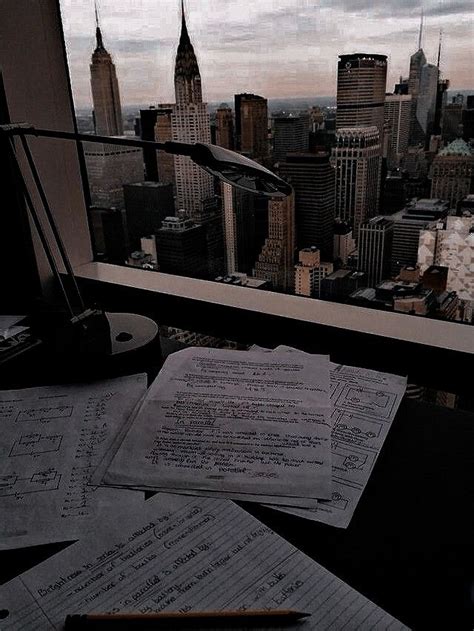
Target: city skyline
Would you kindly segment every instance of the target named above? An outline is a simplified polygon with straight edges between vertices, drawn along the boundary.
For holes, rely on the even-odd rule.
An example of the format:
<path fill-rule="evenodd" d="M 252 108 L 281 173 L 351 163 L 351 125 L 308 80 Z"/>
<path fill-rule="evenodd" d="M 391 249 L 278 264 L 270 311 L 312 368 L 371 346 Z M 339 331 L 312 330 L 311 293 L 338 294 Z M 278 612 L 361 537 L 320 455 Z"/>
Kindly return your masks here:
<path fill-rule="evenodd" d="M 308 0 L 262 0 L 257 5 L 245 0 L 207 0 L 204 10 L 195 0 L 186 0 L 185 7 L 191 39 L 194 43 L 205 87 L 204 100 L 214 102 L 229 98 L 231 94 L 250 90 L 270 98 L 287 98 L 313 95 L 330 96 L 335 94 L 338 55 L 358 51 L 388 55 L 388 92 L 401 74 L 408 76 L 408 56 L 417 50 L 421 5 L 403 1 L 374 8 L 369 1 L 321 0 L 317 6 L 309 6 Z M 123 105 L 172 101 L 174 53 L 180 27 L 180 3 L 176 0 L 129 2 L 114 3 L 109 0 L 99 0 L 99 17 L 105 45 L 117 67 Z M 425 19 L 422 46 L 429 62 L 436 62 L 439 28 L 443 27 L 443 49 L 440 66 L 442 74 L 451 80 L 451 89 L 469 89 L 471 85 L 473 12 L 470 2 L 462 0 L 436 1 L 423 2 Z M 76 107 L 91 106 L 90 84 L 87 68 L 95 37 L 94 3 L 90 0 L 79 3 L 68 0 L 60 0 Z M 232 75 L 232 86 L 229 86 L 229 69 Z"/>

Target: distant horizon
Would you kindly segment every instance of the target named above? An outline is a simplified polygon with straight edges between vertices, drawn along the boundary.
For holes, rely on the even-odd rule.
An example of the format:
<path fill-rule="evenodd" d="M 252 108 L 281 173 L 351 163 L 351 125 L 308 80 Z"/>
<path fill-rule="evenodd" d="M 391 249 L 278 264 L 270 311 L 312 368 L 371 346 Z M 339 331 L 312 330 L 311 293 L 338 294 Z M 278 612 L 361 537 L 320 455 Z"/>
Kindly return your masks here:
<path fill-rule="evenodd" d="M 313 101 L 318 99 L 331 100 L 336 100 L 336 95 L 300 96 L 289 96 L 271 97 L 267 98 L 269 103 L 277 101 L 288 101 L 309 100 Z M 148 103 L 127 103 L 122 105 L 122 110 L 132 108 L 148 108 L 159 104 L 158 101 L 154 103 L 146 102 Z M 469 94 L 474 94 L 474 87 L 470 88 L 462 88 L 447 91 L 448 98 L 459 93 L 464 95 Z M 234 101 L 234 95 L 230 98 L 218 99 L 206 102 L 208 105 L 213 106 L 223 103 L 228 103 L 231 107 Z M 92 111 L 94 107 L 90 106 L 77 106 L 74 111 Z M 262 94 L 261 96 L 266 97 Z"/>

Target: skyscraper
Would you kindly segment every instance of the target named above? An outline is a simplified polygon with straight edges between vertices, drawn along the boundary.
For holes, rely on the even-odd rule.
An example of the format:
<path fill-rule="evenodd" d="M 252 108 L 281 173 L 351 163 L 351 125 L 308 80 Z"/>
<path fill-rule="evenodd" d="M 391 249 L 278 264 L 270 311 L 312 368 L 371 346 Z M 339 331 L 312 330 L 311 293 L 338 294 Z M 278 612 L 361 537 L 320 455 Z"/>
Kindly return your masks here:
<path fill-rule="evenodd" d="M 384 143 L 384 108 L 386 87 L 387 59 L 386 55 L 356 53 L 351 55 L 340 55 L 338 65 L 337 88 L 336 141 L 338 157 L 342 157 L 345 152 L 343 148 L 346 142 L 353 160 L 357 152 L 361 160 L 363 154 L 371 156 L 367 172 L 360 161 L 358 169 L 366 172 L 368 188 L 365 194 L 362 190 L 363 185 L 360 179 L 358 191 L 359 202 L 353 201 L 347 207 L 347 198 L 352 196 L 337 173 L 336 180 L 338 189 L 337 198 L 340 204 L 335 215 L 345 220 L 352 218 L 354 233 L 357 239 L 359 222 L 375 215 L 378 211 L 381 183 L 382 156 Z M 352 132 L 341 142 L 342 137 L 339 132 L 343 130 L 367 128 L 377 127 L 378 135 L 378 143 L 373 137 L 356 140 Z M 344 176 L 354 185 L 355 173 L 346 172 Z M 340 185 L 344 185 L 346 201 L 341 206 L 343 189 Z M 361 153 L 362 145 L 368 150 Z M 379 159 L 374 159 L 377 152 Z"/>
<path fill-rule="evenodd" d="M 140 109 L 140 139 L 147 141 L 155 141 L 155 127 L 157 119 L 158 111 L 154 106 L 151 106 L 147 109 Z M 158 182 L 157 151 L 153 148 L 148 147 L 143 149 L 143 155 L 145 171 L 145 179 L 148 181 Z"/>
<path fill-rule="evenodd" d="M 84 142 L 83 146 L 92 204 L 104 208 L 124 208 L 123 184 L 139 182 L 144 180 L 143 157 L 142 149 L 136 147 L 120 146 L 103 143 Z"/>
<path fill-rule="evenodd" d="M 244 93 L 235 95 L 235 118 L 236 140 L 236 149 L 244 153 L 257 160 L 262 160 L 268 157 L 268 119 L 267 100 L 261 96 Z"/>
<path fill-rule="evenodd" d="M 333 243 L 334 243 L 333 257 L 335 261 L 339 260 L 344 266 L 348 264 L 350 255 L 353 255 L 356 250 L 357 246 L 356 242 L 353 237 L 352 229 L 350 225 L 340 220 L 335 222 Z"/>
<path fill-rule="evenodd" d="M 420 47 L 410 58 L 408 85 L 408 93 L 412 95 L 413 100 L 418 99 L 422 68 L 426 65 L 427 61 L 423 49 Z"/>
<path fill-rule="evenodd" d="M 340 128 L 377 126 L 382 144 L 384 123 L 384 107 L 386 87 L 387 59 L 385 55 L 358 53 L 348 55 L 340 55 L 338 65 L 337 88 L 337 107 L 336 130 Z"/>
<path fill-rule="evenodd" d="M 281 114 L 273 116 L 273 162 L 279 162 L 284 161 L 287 153 L 292 152 L 307 152 L 309 148 L 309 116 L 307 112 L 302 112 L 298 114 Z"/>
<path fill-rule="evenodd" d="M 411 142 L 427 146 L 430 136 L 433 132 L 436 113 L 436 108 L 438 88 L 439 71 L 436 65 L 428 63 L 422 67 L 419 88 L 416 105 L 416 115 L 415 126 Z"/>
<path fill-rule="evenodd" d="M 426 145 L 429 139 L 435 120 L 439 73 L 438 67 L 432 64 L 428 64 L 422 46 L 423 18 L 423 12 L 421 18 L 418 45 L 418 49 L 410 58 L 410 63 L 408 85 L 408 92 L 412 97 L 412 109 L 410 131 L 410 145 Z"/>
<path fill-rule="evenodd" d="M 97 7 L 96 8 L 96 47 L 93 53 L 90 66 L 91 78 L 91 84 L 95 133 L 99 135 L 113 136 L 123 134 L 123 125 L 119 90 L 115 66 L 110 55 L 104 47 L 102 35 L 98 20 Z"/>
<path fill-rule="evenodd" d="M 432 178 L 431 197 L 436 197 L 449 202 L 451 208 L 455 208 L 458 202 L 470 193 L 472 183 L 474 175 L 474 153 L 470 146 L 461 138 L 457 138 L 437 154 L 433 161 L 431 174 Z"/>
<path fill-rule="evenodd" d="M 467 96 L 466 102 L 466 106 L 463 110 L 462 115 L 463 137 L 467 142 L 471 142 L 474 138 L 474 93 Z"/>
<path fill-rule="evenodd" d="M 178 213 L 178 217 L 168 217 L 163 221 L 162 226 L 156 233 L 157 257 L 161 272 L 199 278 L 208 278 L 206 243 L 205 228 L 185 217 L 183 213 Z"/>
<path fill-rule="evenodd" d="M 282 199 L 271 199 L 268 206 L 269 220 L 269 233 L 254 269 L 254 277 L 271 281 L 274 289 L 288 292 L 294 288 L 294 261 L 296 244 L 295 239 L 295 204 L 294 193 Z"/>
<path fill-rule="evenodd" d="M 254 263 L 255 220 L 254 195 L 223 182 L 221 183 L 223 203 L 226 268 L 228 274 L 239 272 L 250 274 Z"/>
<path fill-rule="evenodd" d="M 159 230 L 164 219 L 174 214 L 174 205 L 172 185 L 160 182 L 147 181 L 129 184 L 125 184 L 123 187 L 129 239 L 133 249 L 138 249 L 142 237 L 155 234 Z"/>
<path fill-rule="evenodd" d="M 392 238 L 393 228 L 393 221 L 384 216 L 378 216 L 368 220 L 360 225 L 359 232 L 359 249 L 358 268 L 367 273 L 367 283 L 369 287 L 374 287 L 384 279 L 389 278 L 391 255 Z"/>
<path fill-rule="evenodd" d="M 172 131 L 172 121 L 173 105 L 160 105 L 157 111 L 157 116 L 154 131 L 155 135 L 154 138 L 156 142 L 164 143 L 172 140 L 173 136 Z M 171 183 L 174 190 L 176 185 L 175 180 L 175 168 L 173 155 L 161 150 L 157 152 L 158 181 L 166 184 Z"/>
<path fill-rule="evenodd" d="M 418 252 L 418 246 L 420 231 L 426 229 L 430 224 L 435 223 L 445 217 L 448 211 L 448 204 L 437 199 L 419 199 L 415 203 L 411 203 L 402 210 L 390 216 L 390 219 L 394 222 L 393 229 L 391 264 L 391 275 L 396 276 L 402 267 L 411 266 L 415 266 L 417 262 Z"/>
<path fill-rule="evenodd" d="M 222 147 L 232 150 L 234 147 L 234 126 L 232 110 L 225 102 L 218 107 L 216 114 L 216 144 Z"/>
<path fill-rule="evenodd" d="M 172 137 L 174 141 L 190 143 L 201 142 L 210 143 L 210 121 L 207 104 L 202 102 L 201 79 L 197 60 L 188 34 L 183 5 L 182 3 L 182 15 L 181 34 L 176 56 L 174 80 L 176 103 L 172 115 Z M 178 209 L 184 209 L 191 218 L 200 220 L 203 210 L 203 203 L 214 194 L 213 178 L 199 167 L 188 156 L 174 156 L 177 200 Z"/>
<path fill-rule="evenodd" d="M 444 107 L 442 115 L 442 139 L 446 142 L 451 142 L 462 135 L 463 130 L 462 125 L 462 120 L 463 108 L 462 104 L 457 103 L 453 101 Z"/>
<path fill-rule="evenodd" d="M 315 246 L 309 248 L 305 248 L 299 251 L 298 262 L 295 266 L 294 270 L 295 274 L 295 294 L 319 298 L 321 295 L 321 287 L 323 279 L 334 272 L 334 267 L 333 262 L 320 262 L 320 252 Z"/>
<path fill-rule="evenodd" d="M 407 149 L 409 140 L 411 113 L 411 95 L 392 94 L 385 97 L 385 120 L 388 125 L 388 146 L 387 165 L 389 169 L 395 168 L 400 165 L 400 161 Z"/>
<path fill-rule="evenodd" d="M 335 182 L 334 171 L 330 163 L 330 154 L 324 150 L 317 153 L 290 153 L 286 155 L 285 161 L 280 163 L 279 174 L 290 182 L 295 192 L 295 209 L 297 233 L 297 245 L 298 249 L 315 246 L 321 251 L 321 255 L 324 260 L 331 260 L 333 252 L 333 235 Z"/>
<path fill-rule="evenodd" d="M 336 217 L 352 225 L 354 235 L 357 239 L 359 226 L 363 221 L 376 215 L 380 190 L 381 149 L 379 132 L 376 126 L 367 127 L 341 128 L 336 131 L 336 145 L 333 150 L 333 161 L 335 166 L 336 194 Z"/>

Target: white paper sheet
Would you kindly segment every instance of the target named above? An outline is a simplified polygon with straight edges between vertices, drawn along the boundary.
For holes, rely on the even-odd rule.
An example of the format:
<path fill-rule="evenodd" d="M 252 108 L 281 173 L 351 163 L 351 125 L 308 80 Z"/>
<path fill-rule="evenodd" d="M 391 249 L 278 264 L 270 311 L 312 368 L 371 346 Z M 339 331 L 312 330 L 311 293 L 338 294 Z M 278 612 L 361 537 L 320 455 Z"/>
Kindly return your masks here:
<path fill-rule="evenodd" d="M 106 484 L 131 485 L 136 488 L 199 490 L 219 491 L 233 498 L 233 493 L 262 494 L 283 497 L 310 498 L 313 507 L 315 497 L 331 498 L 330 427 L 328 421 L 329 399 L 329 379 L 328 358 L 321 356 L 299 356 L 297 360 L 281 354 L 270 359 L 268 354 L 200 348 L 190 348 L 171 355 L 167 360 L 159 376 L 150 389 L 143 405 L 104 478 Z"/>
<path fill-rule="evenodd" d="M 83 533 L 91 519 L 99 517 L 118 502 L 127 501 L 137 506 L 144 502 L 142 493 L 89 486 L 90 476 L 146 389 L 146 374 L 87 384 L 34 388 L 0 392 L 0 549 L 5 549 L 74 539 Z"/>
<path fill-rule="evenodd" d="M 26 315 L 0 315 L 0 331 L 7 329 L 15 325 L 26 317 Z"/>
<path fill-rule="evenodd" d="M 298 550 L 231 501 L 159 494 L 144 504 L 139 514 L 131 511 L 105 523 L 101 529 L 0 588 L 0 609 L 9 613 L 1 623 L 2 631 L 23 631 L 27 629 L 60 630 L 67 614 L 99 612 L 140 612 L 254 609 L 294 609 L 312 613 L 311 617 L 297 625 L 300 630 L 336 631 L 403 630 L 405 626 Z"/>
<path fill-rule="evenodd" d="M 406 377 L 365 369 L 331 363 L 331 401 L 334 407 L 332 414 L 332 441 L 333 493 L 331 501 L 319 501 L 317 507 L 312 509 L 280 508 L 285 512 L 338 527 L 347 528 L 351 520 L 388 433 L 406 389 Z M 272 352 L 306 353 L 287 346 L 279 346 Z M 261 347 L 252 347 L 264 351 Z"/>
<path fill-rule="evenodd" d="M 26 316 L 22 315 L 18 316 L 12 315 L 14 316 L 8 316 L 0 315 L 0 341 L 7 339 L 28 329 L 28 327 L 22 326 L 16 326 L 18 322 L 24 319 Z"/>

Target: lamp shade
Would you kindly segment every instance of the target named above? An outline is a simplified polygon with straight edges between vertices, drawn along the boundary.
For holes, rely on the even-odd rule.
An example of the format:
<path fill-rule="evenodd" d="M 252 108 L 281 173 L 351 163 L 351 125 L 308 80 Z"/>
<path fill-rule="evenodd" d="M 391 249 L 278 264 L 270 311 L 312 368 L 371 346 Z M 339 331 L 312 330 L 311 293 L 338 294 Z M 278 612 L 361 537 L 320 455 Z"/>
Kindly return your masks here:
<path fill-rule="evenodd" d="M 208 172 L 231 185 L 245 190 L 252 193 L 272 197 L 285 197 L 291 194 L 292 188 L 287 182 L 256 162 L 240 154 L 215 145 L 197 143 L 192 146 L 190 154 L 192 160 Z"/>

